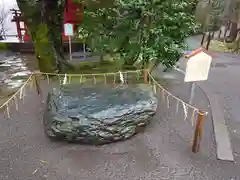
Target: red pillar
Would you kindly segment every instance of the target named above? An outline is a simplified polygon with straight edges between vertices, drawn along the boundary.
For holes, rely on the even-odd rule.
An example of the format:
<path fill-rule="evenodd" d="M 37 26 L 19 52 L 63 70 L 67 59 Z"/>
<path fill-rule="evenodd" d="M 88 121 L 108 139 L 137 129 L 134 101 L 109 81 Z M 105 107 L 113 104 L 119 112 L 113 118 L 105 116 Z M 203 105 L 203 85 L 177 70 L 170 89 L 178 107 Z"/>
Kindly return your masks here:
<path fill-rule="evenodd" d="M 20 41 L 22 40 L 22 36 L 20 24 L 20 21 L 17 20 L 16 22 L 17 34 Z"/>
<path fill-rule="evenodd" d="M 24 22 L 24 27 L 25 31 L 24 36 L 24 41 L 30 41 L 31 39 L 31 38 L 28 31 L 26 24 Z"/>

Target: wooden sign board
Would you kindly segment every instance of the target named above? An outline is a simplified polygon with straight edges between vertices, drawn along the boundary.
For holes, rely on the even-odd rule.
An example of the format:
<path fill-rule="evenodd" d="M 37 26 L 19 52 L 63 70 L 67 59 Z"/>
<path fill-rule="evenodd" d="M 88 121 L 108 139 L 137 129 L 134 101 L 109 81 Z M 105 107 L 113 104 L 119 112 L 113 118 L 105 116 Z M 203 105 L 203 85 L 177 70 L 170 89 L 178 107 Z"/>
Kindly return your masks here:
<path fill-rule="evenodd" d="M 193 52 L 194 54 L 189 56 L 189 58 L 187 62 L 186 69 L 185 77 L 184 81 L 187 82 L 203 81 L 208 79 L 208 76 L 211 65 L 212 57 L 201 49 L 198 49 Z"/>
<path fill-rule="evenodd" d="M 74 36 L 73 24 L 67 23 L 65 24 L 64 25 L 64 35 L 67 36 Z"/>

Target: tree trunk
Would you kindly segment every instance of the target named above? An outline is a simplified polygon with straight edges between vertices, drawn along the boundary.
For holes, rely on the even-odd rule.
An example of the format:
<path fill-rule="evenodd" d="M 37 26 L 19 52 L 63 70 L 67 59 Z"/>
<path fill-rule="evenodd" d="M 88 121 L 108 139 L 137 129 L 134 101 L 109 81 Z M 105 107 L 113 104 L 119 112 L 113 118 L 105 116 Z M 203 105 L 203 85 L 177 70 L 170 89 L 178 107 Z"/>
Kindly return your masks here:
<path fill-rule="evenodd" d="M 231 25 L 230 29 L 230 33 L 228 37 L 226 38 L 226 42 L 232 42 L 236 39 L 238 31 L 238 27 L 237 22 L 232 22 Z"/>
<path fill-rule="evenodd" d="M 73 66 L 66 61 L 65 61 L 63 53 L 62 32 L 63 19 L 63 15 L 65 3 L 65 0 L 17 0 L 18 5 L 21 11 L 24 15 L 24 20 L 27 25 L 30 34 L 34 44 L 35 50 L 35 54 L 37 57 L 40 71 L 45 72 L 52 72 L 57 69 L 60 71 L 63 71 L 63 64 L 73 68 Z"/>

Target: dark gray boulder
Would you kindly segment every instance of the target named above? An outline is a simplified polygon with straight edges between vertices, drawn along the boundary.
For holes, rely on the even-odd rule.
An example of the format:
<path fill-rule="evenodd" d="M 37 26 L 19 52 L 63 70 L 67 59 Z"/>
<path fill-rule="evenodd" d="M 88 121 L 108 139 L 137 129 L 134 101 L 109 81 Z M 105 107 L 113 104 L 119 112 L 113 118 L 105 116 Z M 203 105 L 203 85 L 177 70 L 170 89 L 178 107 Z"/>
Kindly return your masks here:
<path fill-rule="evenodd" d="M 47 100 L 47 107 L 44 116 L 44 126 L 45 132 L 50 138 L 64 140 L 72 142 L 76 141 L 81 143 L 94 144 L 103 144 L 126 139 L 137 133 L 138 127 L 146 125 L 155 113 L 157 108 L 157 103 L 158 101 L 149 85 L 139 84 L 141 85 L 120 85 L 116 86 L 104 85 L 81 85 L 75 86 L 71 85 L 63 86 L 59 89 L 54 88 L 49 94 Z"/>

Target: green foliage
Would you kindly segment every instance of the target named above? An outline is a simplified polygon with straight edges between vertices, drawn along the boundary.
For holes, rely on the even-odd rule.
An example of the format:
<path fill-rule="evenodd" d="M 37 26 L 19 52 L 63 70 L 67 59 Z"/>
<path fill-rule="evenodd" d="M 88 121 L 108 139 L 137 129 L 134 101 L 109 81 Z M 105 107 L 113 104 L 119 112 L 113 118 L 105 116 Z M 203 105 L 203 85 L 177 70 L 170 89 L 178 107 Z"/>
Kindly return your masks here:
<path fill-rule="evenodd" d="M 151 65 L 161 63 L 169 67 L 173 66 L 179 58 L 184 47 L 184 39 L 194 30 L 195 26 L 192 8 L 192 0 L 115 0 L 113 6 L 107 8 L 101 7 L 97 8 L 92 6 L 87 6 L 84 11 L 84 22 L 80 28 L 79 33 L 86 41 L 89 47 L 95 52 L 103 54 L 113 54 L 118 53 L 124 61 L 128 64 L 151 66 Z"/>
<path fill-rule="evenodd" d="M 224 1 L 222 0 L 215 0 L 213 1 L 212 2 L 212 10 L 210 14 L 210 18 L 211 18 L 210 20 L 209 29 L 219 29 L 219 28 L 221 24 L 222 13 L 224 8 Z"/>
<path fill-rule="evenodd" d="M 0 42 L 0 51 L 5 50 L 9 49 L 8 48 L 7 43 L 4 43 Z"/>
<path fill-rule="evenodd" d="M 197 6 L 196 11 L 196 18 L 198 22 L 202 24 L 202 31 L 215 30 L 220 28 L 221 23 L 222 15 L 224 8 L 224 1 L 222 0 L 211 0 L 209 4 L 209 0 L 200 0 Z"/>

